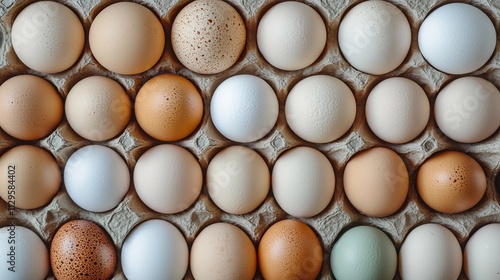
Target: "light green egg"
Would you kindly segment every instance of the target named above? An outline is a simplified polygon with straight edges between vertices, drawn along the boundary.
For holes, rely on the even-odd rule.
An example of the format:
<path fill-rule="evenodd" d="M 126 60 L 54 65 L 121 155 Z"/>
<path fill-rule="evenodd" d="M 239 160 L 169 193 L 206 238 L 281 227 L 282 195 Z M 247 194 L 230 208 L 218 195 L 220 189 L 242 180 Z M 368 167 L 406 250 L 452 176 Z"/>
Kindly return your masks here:
<path fill-rule="evenodd" d="M 375 280 L 393 279 L 396 273 L 397 267 L 397 253 L 394 245 L 388 236 L 383 232 L 375 227 L 367 226 L 357 226 L 347 231 L 340 236 L 334 244 L 331 255 L 330 263 L 333 274 L 337 280 L 362 280 L 366 279 Z"/>

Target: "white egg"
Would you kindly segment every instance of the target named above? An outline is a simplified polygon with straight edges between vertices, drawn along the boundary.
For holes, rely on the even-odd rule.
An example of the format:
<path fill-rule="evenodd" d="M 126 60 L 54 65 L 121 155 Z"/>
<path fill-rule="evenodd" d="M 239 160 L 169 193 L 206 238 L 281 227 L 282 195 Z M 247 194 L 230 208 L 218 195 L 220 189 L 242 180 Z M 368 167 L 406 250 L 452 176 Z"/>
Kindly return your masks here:
<path fill-rule="evenodd" d="M 181 232 L 172 224 L 163 220 L 153 219 L 144 222 L 135 227 L 128 235 L 123 244 L 121 252 L 121 264 L 124 273 L 128 280 L 157 279 L 170 279 L 175 280 L 183 278 L 187 271 L 189 254 L 188 247 L 185 239 Z"/>
<path fill-rule="evenodd" d="M 321 54 L 326 45 L 327 31 L 322 18 L 313 8 L 303 3 L 292 1 L 288 1 L 277 4 L 269 9 L 260 20 L 257 31 L 257 43 L 259 51 L 270 64 L 279 69 L 290 71 L 302 69 L 310 65 L 316 61 Z"/>
<path fill-rule="evenodd" d="M 278 100 L 274 91 L 268 83 L 261 78 L 251 75 L 243 74 L 230 77 L 223 82 L 218 86 L 213 94 L 210 106 L 210 113 L 213 123 L 219 132 L 228 139 L 238 142 L 252 142 L 260 139 L 269 133 L 276 123 L 278 116 Z"/>
<path fill-rule="evenodd" d="M 385 141 L 398 144 L 407 142 L 412 140 L 420 134 L 425 128 L 428 122 L 430 115 L 430 104 L 425 92 L 417 83 L 407 78 L 394 77 L 384 80 L 375 86 L 369 94 L 365 106 L 366 120 L 371 130 L 380 138 Z"/>
<path fill-rule="evenodd" d="M 46 279 L 50 267 L 49 262 L 49 256 L 48 249 L 38 235 L 26 228 L 21 226 L 11 225 L 0 228 L 0 256 L 1 254 L 0 269 L 3 280 L 41 280 Z"/>
<path fill-rule="evenodd" d="M 274 166 L 272 172 L 272 188 L 273 194 L 278 204 L 284 211 L 293 216 L 307 218 L 317 215 L 327 207 L 333 196 L 335 188 L 335 174 L 332 166 L 327 157 L 317 150 L 309 147 L 298 147 L 287 151 L 279 157 Z"/>
<path fill-rule="evenodd" d="M 469 280 L 477 280 L 500 279 L 500 224 L 494 223 L 482 227 L 471 236 L 466 245 L 464 251 L 464 270 L 466 275 Z"/>
<path fill-rule="evenodd" d="M 418 33 L 418 42 L 419 48 L 423 56 L 432 66 L 441 71 L 451 74 L 465 74 L 476 70 L 483 66 L 490 58 L 494 52 L 496 43 L 498 39 L 496 35 L 495 27 L 486 14 L 479 9 L 471 5 L 462 3 L 451 3 L 442 6 L 433 11 L 423 22 Z"/>
<path fill-rule="evenodd" d="M 421 225 L 413 229 L 406 237 L 400 249 L 398 257 L 399 272 L 402 279 L 409 280 L 423 280 L 458 279 L 462 268 L 462 252 L 459 242 L 451 231 L 442 225 L 429 223 Z"/>
<path fill-rule="evenodd" d="M 444 87 L 437 95 L 434 106 L 434 113 L 436 122 L 440 130 L 447 136 L 453 140 L 465 143 L 473 143 L 481 141 L 492 135 L 500 127 L 500 91 L 490 82 L 482 78 L 469 76 L 456 79 Z"/>
<path fill-rule="evenodd" d="M 356 102 L 353 93 L 345 83 L 335 77 L 324 75 L 316 75 L 305 78 L 294 86 L 288 95 L 285 106 L 285 114 L 287 123 L 293 131 L 295 133 L 304 140 L 315 143 L 324 143 L 333 141 L 339 138 L 346 133 L 353 124 L 356 114 Z"/>
<path fill-rule="evenodd" d="M 344 57 L 352 66 L 361 71 L 366 73 L 378 75 L 390 72 L 395 69 L 403 62 L 407 55 L 411 44 L 411 31 L 409 22 L 401 10 L 394 5 L 384 1 L 365 1 L 355 6 L 349 10 L 342 20 L 339 27 L 338 38 L 339 46 Z"/>
<path fill-rule="evenodd" d="M 122 200 L 129 189 L 130 181 L 130 176 L 128 168 L 125 162 L 118 153 L 110 148 L 98 145 L 90 145 L 81 148 L 72 154 L 65 165 L 64 174 L 64 183 L 69 197 L 79 206 L 87 211 L 98 212 L 102 212 L 110 210 L 118 205 Z"/>

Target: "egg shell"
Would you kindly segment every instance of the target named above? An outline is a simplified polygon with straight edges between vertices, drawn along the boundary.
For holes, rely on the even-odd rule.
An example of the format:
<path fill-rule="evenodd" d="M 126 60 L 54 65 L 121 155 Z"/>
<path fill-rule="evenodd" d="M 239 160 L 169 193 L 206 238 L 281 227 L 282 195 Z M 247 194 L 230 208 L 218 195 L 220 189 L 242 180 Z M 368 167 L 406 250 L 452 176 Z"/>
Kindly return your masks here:
<path fill-rule="evenodd" d="M 472 157 L 462 152 L 456 151 L 444 151 L 433 155 L 422 164 L 418 171 L 416 184 L 419 195 L 426 204 L 433 209 L 445 213 L 457 213 L 469 210 L 479 202 L 485 194 L 487 182 L 486 181 L 486 176 L 480 164 Z"/>
<path fill-rule="evenodd" d="M 88 211 L 97 212 L 102 212 L 110 210 L 114 208 L 122 201 L 130 186 L 130 174 L 127 165 L 117 152 L 108 147 L 97 145 L 88 145 L 79 149 L 70 156 L 66 163 L 64 170 L 64 183 L 69 197 L 80 207 Z"/>
<path fill-rule="evenodd" d="M 63 111 L 63 104 L 60 96 L 52 84 L 42 78 L 32 75 L 19 75 L 11 78 L 4 82 L 0 87 L 0 127 L 11 136 L 23 140 L 37 140 L 47 136 L 54 131 L 62 119 Z"/>
<path fill-rule="evenodd" d="M 398 7 L 390 3 L 383 1 L 365 1 L 355 6 L 346 13 L 341 21 L 338 32 L 338 43 L 343 56 L 352 66 L 359 70 L 370 74 L 379 75 L 393 71 L 403 62 L 407 55 L 411 44 L 411 32 L 410 25 L 406 17 Z"/>
<path fill-rule="evenodd" d="M 498 237 L 500 234 L 500 224 L 496 223 L 492 223 L 481 227 L 475 232 L 472 235 L 467 242 L 464 250 L 463 261 L 464 271 L 468 279 L 473 280 L 496 279 L 500 279 L 500 241 Z"/>
<path fill-rule="evenodd" d="M 41 280 L 46 279 L 50 269 L 49 256 L 48 250 L 41 238 L 31 230 L 25 227 L 11 224 L 0 229 L 0 253 L 2 257 L 0 264 L 0 271 L 2 271 L 2 279 L 11 280 L 23 280 L 27 279 L 34 280 Z"/>
<path fill-rule="evenodd" d="M 327 35 L 327 31 L 322 18 L 312 7 L 304 3 L 293 1 L 285 1 L 272 6 L 263 16 L 260 20 L 257 29 L 257 36 L 256 40 L 259 51 L 268 63 L 277 68 L 288 71 L 294 71 L 307 67 L 312 64 L 318 59 L 326 45 Z"/>
<path fill-rule="evenodd" d="M 255 248 L 249 237 L 239 228 L 231 224 L 221 222 L 210 225 L 202 230 L 195 239 L 191 248 L 190 259 L 190 268 L 194 278 L 200 280 L 206 279 L 207 280 L 211 279 L 228 280 L 234 279 L 249 280 L 253 279 L 257 268 L 257 257 Z"/>
<path fill-rule="evenodd" d="M 246 41 L 246 30 L 245 23 L 236 9 L 226 2 L 218 0 L 198 0 L 190 3 L 183 8 L 175 18 L 172 24 L 171 37 L 172 48 L 176 56 L 184 66 L 193 71 L 202 74 L 214 74 L 227 70 L 237 61 L 244 49 Z"/>
<path fill-rule="evenodd" d="M 245 143 L 252 142 L 260 139 L 269 133 L 274 126 L 278 118 L 279 105 L 277 97 L 274 91 L 266 81 L 259 77 L 252 75 L 243 74 L 230 77 L 225 80 L 217 87 L 212 96 L 210 107 L 210 115 L 213 123 L 219 132 L 227 138 L 233 141 Z"/>
<path fill-rule="evenodd" d="M 40 1 L 31 4 L 22 10 L 20 14 L 16 17 L 13 23 L 11 32 L 12 46 L 16 54 L 23 63 L 30 68 L 40 72 L 49 73 L 57 73 L 66 70 L 75 64 L 80 57 L 84 47 L 85 38 L 84 29 L 77 15 L 70 9 L 64 5 L 53 1 Z"/>
<path fill-rule="evenodd" d="M 460 245 L 455 236 L 450 230 L 443 226 L 438 224 L 429 223 L 421 225 L 415 228 L 405 237 L 398 254 L 398 269 L 401 278 L 407 280 L 416 280 L 427 279 L 431 280 L 448 279 L 458 279 L 462 268 L 462 253 Z"/>
<path fill-rule="evenodd" d="M 96 60 L 104 67 L 109 70 L 120 74 L 129 75 L 139 74 L 148 70 L 154 66 L 163 54 L 165 43 L 165 33 L 161 22 L 153 12 L 141 4 L 130 2 L 120 2 L 109 5 L 96 16 L 92 22 L 89 33 L 89 43 L 91 51 Z"/>
<path fill-rule="evenodd" d="M 52 241 L 50 249 L 50 258 L 52 270 L 55 276 L 59 280 L 69 280 L 86 279 L 90 280 L 111 279 L 114 273 L 116 265 L 116 250 L 111 239 L 105 231 L 95 223 L 85 220 L 75 220 L 66 223 L 57 231 Z"/>
<path fill-rule="evenodd" d="M 128 280 L 159 279 L 163 279 L 182 280 L 188 268 L 189 256 L 188 246 L 184 237 L 178 229 L 170 223 L 159 219 L 154 219 L 143 222 L 134 228 L 127 236 L 123 244 L 121 252 L 121 264 L 125 275 Z"/>
<path fill-rule="evenodd" d="M 419 49 L 425 59 L 430 64 L 438 70 L 446 73 L 458 75 L 468 73 L 476 70 L 480 68 L 489 60 L 493 53 L 498 40 L 496 33 L 495 27 L 492 22 L 484 12 L 472 5 L 464 3 L 448 3 L 434 10 L 425 18 L 420 27 L 418 33 L 418 43 Z"/>
<path fill-rule="evenodd" d="M 141 88 L 138 93 L 135 102 L 135 114 L 140 127 L 149 135 L 156 139 L 163 141 L 176 141 L 184 138 L 193 133 L 200 123 L 203 115 L 203 99 L 194 84 L 182 76 L 173 74 L 163 74 L 154 77 L 146 82 Z"/>
<path fill-rule="evenodd" d="M 197 160 L 192 154 L 182 147 L 170 144 L 162 144 L 149 149 L 140 157 L 135 166 L 134 173 L 134 181 L 135 189 L 141 201 L 154 211 L 165 214 L 172 214 L 181 212 L 185 210 L 193 204 L 199 196 L 202 188 L 203 178 L 201 167 Z"/>
<path fill-rule="evenodd" d="M 52 154 L 41 148 L 30 145 L 20 145 L 7 150 L 0 158 L 0 168 L 5 174 L 5 179 L 0 181 L 0 196 L 6 202 L 11 201 L 15 203 L 15 208 L 26 209 L 35 209 L 47 205 L 54 197 L 60 188 L 61 182 L 61 172 L 57 163 Z"/>
<path fill-rule="evenodd" d="M 364 215 L 375 217 L 383 217 L 391 215 L 397 212 L 405 202 L 409 189 L 409 176 L 404 162 L 398 154 L 388 148 L 382 147 L 375 147 L 357 153 L 350 159 L 345 168 L 344 173 L 344 190 L 348 199 L 353 206 Z"/>
<path fill-rule="evenodd" d="M 258 258 L 259 268 L 263 276 L 266 280 L 291 279 L 316 279 L 321 269 L 323 258 L 322 248 L 319 239 L 308 225 L 300 221 L 288 219 L 280 221 L 272 225 L 264 234 L 259 242 L 258 251 Z"/>
<path fill-rule="evenodd" d="M 219 208 L 226 212 L 234 214 L 244 214 L 254 210 L 264 201 L 270 189 L 270 172 L 266 162 L 258 153 L 251 149 L 241 146 L 231 146 L 218 153 L 210 162 L 207 168 L 206 175 L 206 180 L 207 190 L 210 197 Z"/>
<path fill-rule="evenodd" d="M 396 249 L 390 238 L 382 231 L 377 228 L 369 226 L 357 226 L 346 231 L 335 242 L 333 246 L 330 261 L 332 271 L 336 280 L 351 279 L 361 280 L 368 279 L 394 279 L 397 271 L 397 254 Z"/>
<path fill-rule="evenodd" d="M 81 80 L 70 89 L 65 101 L 65 112 L 68 122 L 72 128 L 76 132 L 82 137 L 92 141 L 103 141 L 111 139 L 121 133 L 129 123 L 131 115 L 131 102 L 125 91 L 120 84 L 109 78 L 100 76 L 91 76 Z"/>
<path fill-rule="evenodd" d="M 326 143 L 336 140 L 345 134 L 350 128 L 354 122 L 356 114 L 356 101 L 352 92 L 346 84 L 340 80 L 334 77 L 325 75 L 315 75 L 303 79 L 293 87 L 287 96 L 285 107 L 285 114 L 287 123 L 295 134 L 307 141 L 315 143 Z"/>

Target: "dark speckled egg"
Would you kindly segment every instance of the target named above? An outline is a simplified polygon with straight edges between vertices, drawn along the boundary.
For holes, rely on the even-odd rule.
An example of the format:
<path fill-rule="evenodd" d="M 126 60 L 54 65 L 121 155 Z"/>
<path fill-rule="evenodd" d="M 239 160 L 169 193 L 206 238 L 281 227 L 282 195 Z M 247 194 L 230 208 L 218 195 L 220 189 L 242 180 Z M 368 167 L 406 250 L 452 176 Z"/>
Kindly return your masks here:
<path fill-rule="evenodd" d="M 116 265 L 116 250 L 108 234 L 100 227 L 92 222 L 84 220 L 74 220 L 63 225 L 56 233 L 51 244 L 50 253 L 50 259 L 53 272 L 55 276 L 58 280 L 70 279 L 73 280 L 86 279 L 90 280 L 109 279 L 113 276 Z"/>

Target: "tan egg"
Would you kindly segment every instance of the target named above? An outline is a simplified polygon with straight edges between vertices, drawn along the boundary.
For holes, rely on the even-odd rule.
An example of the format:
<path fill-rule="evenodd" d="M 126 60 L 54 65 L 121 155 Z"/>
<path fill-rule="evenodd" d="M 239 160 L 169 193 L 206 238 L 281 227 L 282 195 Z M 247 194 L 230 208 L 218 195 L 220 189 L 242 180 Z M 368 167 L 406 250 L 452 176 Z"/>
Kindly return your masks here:
<path fill-rule="evenodd" d="M 280 221 L 272 225 L 263 235 L 258 248 L 258 261 L 260 270 L 263 276 L 267 280 L 276 280 L 281 279 L 285 280 L 294 279 L 316 279 L 321 269 L 323 258 L 322 248 L 319 240 L 312 229 L 304 223 L 296 220 L 289 219 Z"/>
<path fill-rule="evenodd" d="M 21 145 L 10 149 L 0 157 L 0 169 L 5 179 L 0 181 L 0 196 L 11 206 L 23 209 L 35 209 L 43 206 L 47 204 L 51 201 L 58 191 L 61 183 L 61 173 L 58 165 L 52 155 L 43 149 L 35 146 L 27 145 Z"/>
<path fill-rule="evenodd" d="M 464 153 L 456 151 L 445 151 L 433 155 L 422 164 L 417 175 L 417 189 L 420 196 L 425 203 L 431 208 L 437 211 L 445 213 L 458 213 L 468 210 L 477 204 L 485 194 L 487 181 L 485 174 L 481 166 L 475 159 Z"/>
<path fill-rule="evenodd" d="M 359 152 L 350 159 L 345 168 L 344 173 L 344 190 L 348 199 L 354 207 L 364 215 L 375 217 L 384 217 L 392 214 L 399 210 L 406 199 L 409 188 L 409 176 L 405 164 L 399 155 L 390 149 L 383 147 L 376 147 Z"/>
<path fill-rule="evenodd" d="M 114 273 L 116 265 L 116 250 L 108 234 L 100 227 L 91 221 L 83 220 L 75 220 L 66 223 L 57 231 L 52 241 L 50 249 L 50 258 L 52 270 L 55 276 L 59 280 L 74 280 L 85 279 L 100 280 L 111 279 Z"/>
<path fill-rule="evenodd" d="M 245 24 L 238 11 L 229 4 L 223 1 L 217 0 L 198 0 L 190 3 L 181 10 L 172 23 L 171 39 L 174 52 L 177 57 L 182 64 L 189 69 L 195 72 L 203 74 L 213 74 L 221 72 L 231 67 L 237 60 L 240 56 L 245 46 L 246 40 L 246 31 Z"/>
<path fill-rule="evenodd" d="M 129 123 L 131 115 L 131 102 L 124 89 L 115 81 L 107 77 L 95 76 L 91 76 L 80 81 L 72 87 L 65 101 L 65 109 L 66 117 L 73 130 L 81 136 L 89 140 L 96 141 L 103 141 L 111 139 L 121 133 Z"/>
<path fill-rule="evenodd" d="M 140 4 L 128 2 L 118 2 L 107 7 L 99 13 L 93 21 L 89 33 L 89 41 L 91 52 L 99 63 L 107 69 L 120 74 L 131 75 L 141 73 L 150 69 L 157 63 L 164 51 L 165 39 L 165 35 L 163 27 L 160 21 L 152 11 Z"/>
<path fill-rule="evenodd" d="M 198 127 L 203 115 L 203 101 L 201 96 L 194 84 L 187 79 L 179 75 L 171 74 L 163 74 L 154 77 L 146 82 L 138 92 L 135 102 L 135 112 L 136 118 L 141 128 L 149 135 L 157 140 L 166 141 L 174 141 L 182 139 L 188 136 Z"/>
<path fill-rule="evenodd" d="M 47 81 L 39 77 L 31 75 L 21 75 L 10 78 L 0 86 L 0 127 L 10 135 L 16 138 L 29 141 L 36 140 L 47 136 L 53 132 L 61 120 L 63 113 L 63 106 L 61 98 L 56 89 Z"/>
<path fill-rule="evenodd" d="M 241 280 L 248 279 L 252 279 L 256 272 L 257 262 L 256 250 L 250 239 L 243 230 L 231 224 L 221 222 L 213 224 L 205 228 L 201 232 L 195 239 L 192 246 L 190 254 L 190 263 L 191 271 L 195 279 L 199 280 L 208 279 L 228 280 L 237 279 Z"/>

